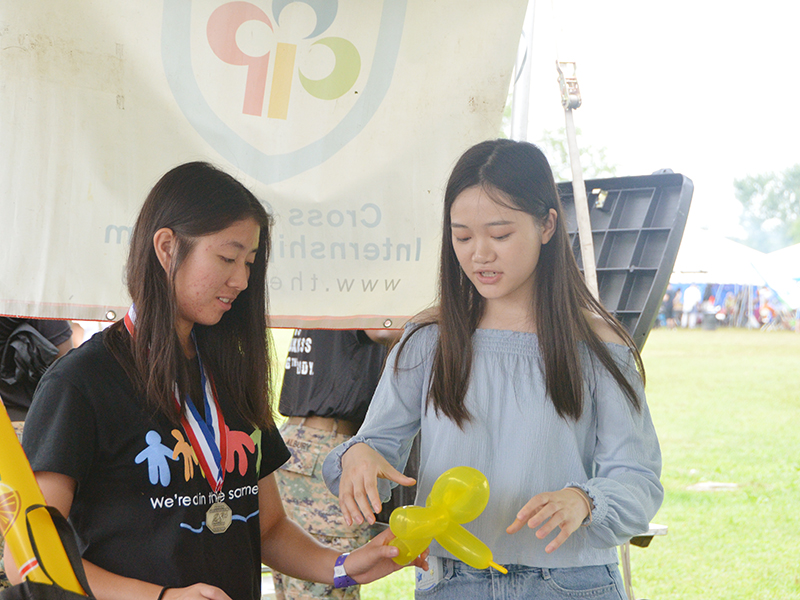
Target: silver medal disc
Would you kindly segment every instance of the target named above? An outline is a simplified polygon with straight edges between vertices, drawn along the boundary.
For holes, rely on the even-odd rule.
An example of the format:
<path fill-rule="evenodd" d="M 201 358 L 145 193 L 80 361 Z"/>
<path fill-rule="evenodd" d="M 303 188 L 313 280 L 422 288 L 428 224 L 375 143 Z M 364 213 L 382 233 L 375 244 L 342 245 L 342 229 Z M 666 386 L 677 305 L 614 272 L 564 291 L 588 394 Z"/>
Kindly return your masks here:
<path fill-rule="evenodd" d="M 232 521 L 232 509 L 224 502 L 215 502 L 208 510 L 206 514 L 206 524 L 209 530 L 215 534 L 220 534 L 226 532 Z"/>

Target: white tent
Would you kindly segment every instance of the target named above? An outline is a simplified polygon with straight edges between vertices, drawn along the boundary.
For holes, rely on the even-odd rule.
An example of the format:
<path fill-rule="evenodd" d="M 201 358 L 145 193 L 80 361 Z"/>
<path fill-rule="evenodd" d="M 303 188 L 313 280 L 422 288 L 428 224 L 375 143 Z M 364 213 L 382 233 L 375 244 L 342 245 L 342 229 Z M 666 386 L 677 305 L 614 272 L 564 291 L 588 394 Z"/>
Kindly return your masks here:
<path fill-rule="evenodd" d="M 670 280 L 674 284 L 727 284 L 761 286 L 767 284 L 766 280 L 754 266 L 765 254 L 706 229 L 693 229 L 687 228 L 684 233 Z"/>
<path fill-rule="evenodd" d="M 767 254 L 734 241 L 706 229 L 692 229 L 686 228 L 670 280 L 672 284 L 680 285 L 693 283 L 700 284 L 725 284 L 760 287 L 766 285 L 773 289 L 784 303 L 793 309 L 800 309 L 800 244 Z"/>
<path fill-rule="evenodd" d="M 800 243 L 769 253 L 767 256 L 771 261 L 794 281 L 800 281 Z"/>
<path fill-rule="evenodd" d="M 800 309 L 800 243 L 792 246 L 764 255 L 754 262 L 754 266 L 766 280 L 769 287 L 773 289 L 784 303 L 794 309 Z"/>

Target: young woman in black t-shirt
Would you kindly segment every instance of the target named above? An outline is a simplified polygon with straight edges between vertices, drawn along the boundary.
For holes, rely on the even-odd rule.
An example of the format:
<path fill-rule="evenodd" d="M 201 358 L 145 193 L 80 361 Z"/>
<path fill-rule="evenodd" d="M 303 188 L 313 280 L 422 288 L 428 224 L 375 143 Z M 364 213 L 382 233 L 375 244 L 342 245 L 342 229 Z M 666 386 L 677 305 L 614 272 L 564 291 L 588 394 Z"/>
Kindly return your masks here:
<path fill-rule="evenodd" d="M 266 276 L 271 218 L 250 191 L 232 177 L 205 163 L 189 163 L 172 169 L 152 188 L 132 233 L 126 281 L 134 305 L 124 319 L 62 359 L 43 379 L 29 414 L 25 448 L 46 501 L 71 518 L 80 539 L 86 571 L 94 595 L 100 599 L 259 598 L 260 562 L 293 576 L 342 586 L 370 582 L 397 569 L 388 531 L 346 556 L 317 543 L 285 514 L 272 471 L 290 456 L 276 431 L 269 402 L 271 346 L 266 331 Z"/>

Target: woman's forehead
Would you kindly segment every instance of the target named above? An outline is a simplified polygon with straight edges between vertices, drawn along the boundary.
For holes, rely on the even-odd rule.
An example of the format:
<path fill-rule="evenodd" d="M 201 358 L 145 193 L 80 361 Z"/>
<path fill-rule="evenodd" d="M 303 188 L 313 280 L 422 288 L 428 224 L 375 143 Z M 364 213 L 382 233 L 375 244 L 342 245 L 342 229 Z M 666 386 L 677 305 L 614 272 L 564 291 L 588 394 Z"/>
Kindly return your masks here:
<path fill-rule="evenodd" d="M 473 221 L 486 221 L 487 223 L 514 222 L 529 215 L 516 206 L 508 196 L 496 189 L 489 191 L 482 187 L 474 186 L 463 191 L 455 200 L 450 210 L 451 221 L 466 219 Z"/>
<path fill-rule="evenodd" d="M 256 252 L 259 246 L 261 228 L 257 222 L 251 218 L 247 218 L 235 222 L 224 229 L 202 237 L 206 242 L 217 247 L 225 248 L 237 251 Z"/>

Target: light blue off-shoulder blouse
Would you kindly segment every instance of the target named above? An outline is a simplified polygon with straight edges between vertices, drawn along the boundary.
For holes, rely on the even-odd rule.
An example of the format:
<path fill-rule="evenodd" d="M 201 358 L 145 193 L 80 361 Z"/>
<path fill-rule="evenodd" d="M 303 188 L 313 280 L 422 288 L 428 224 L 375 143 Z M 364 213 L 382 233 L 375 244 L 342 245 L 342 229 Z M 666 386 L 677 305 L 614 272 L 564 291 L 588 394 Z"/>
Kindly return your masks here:
<path fill-rule="evenodd" d="M 461 465 L 473 467 L 487 475 L 491 491 L 488 505 L 480 516 L 464 526 L 489 546 L 497 563 L 553 568 L 617 563 L 616 546 L 647 530 L 663 499 L 663 488 L 660 482 L 661 456 L 657 437 L 646 402 L 642 383 L 629 348 L 614 343 L 606 346 L 642 401 L 642 412 L 637 412 L 608 372 L 582 343 L 581 359 L 584 376 L 584 410 L 579 421 L 559 417 L 546 393 L 541 357 L 536 334 L 496 330 L 476 330 L 473 339 L 473 367 L 465 404 L 473 418 L 460 429 L 451 420 L 425 408 L 438 329 L 432 325 L 417 330 L 406 345 L 395 372 L 397 346 L 391 353 L 363 424 L 357 435 L 328 454 L 322 471 L 329 490 L 338 495 L 342 454 L 353 444 L 365 441 L 399 470 L 404 470 L 414 435 L 421 430 L 421 459 L 416 503 L 423 505 L 436 479 L 447 469 Z M 549 555 L 543 549 L 558 534 L 558 528 L 542 541 L 527 527 L 510 536 L 505 530 L 525 503 L 538 493 L 557 490 L 574 485 L 586 491 L 595 503 L 590 525 L 578 529 L 559 549 Z M 389 481 L 378 480 L 382 501 L 389 500 Z M 434 541 L 430 548 L 433 556 L 452 557 Z"/>

